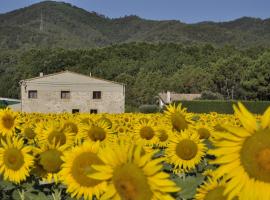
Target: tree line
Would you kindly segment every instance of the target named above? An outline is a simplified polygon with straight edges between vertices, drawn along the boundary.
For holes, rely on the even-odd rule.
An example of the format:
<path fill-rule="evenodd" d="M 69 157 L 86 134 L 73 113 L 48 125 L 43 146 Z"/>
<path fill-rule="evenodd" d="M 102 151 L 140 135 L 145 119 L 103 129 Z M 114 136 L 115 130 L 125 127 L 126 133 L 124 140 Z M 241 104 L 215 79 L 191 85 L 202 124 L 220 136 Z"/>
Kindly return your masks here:
<path fill-rule="evenodd" d="M 91 72 L 93 76 L 115 81 L 121 82 L 126 84 L 126 104 L 130 106 L 138 106 L 144 104 L 156 104 L 158 93 L 167 90 L 180 93 L 203 93 L 206 98 L 216 98 L 242 100 L 270 100 L 270 49 L 263 47 L 252 47 L 245 49 L 240 49 L 233 46 L 215 47 L 209 44 L 203 45 L 185 45 L 170 43 L 159 43 L 155 44 L 143 43 L 126 43 L 103 48 L 83 49 L 71 49 L 52 48 L 9 51 L 0 50 L 0 96 L 14 98 L 19 98 L 19 80 L 38 76 L 41 71 L 45 74 L 57 72 L 64 70 L 69 70 L 84 74 L 88 74 Z"/>

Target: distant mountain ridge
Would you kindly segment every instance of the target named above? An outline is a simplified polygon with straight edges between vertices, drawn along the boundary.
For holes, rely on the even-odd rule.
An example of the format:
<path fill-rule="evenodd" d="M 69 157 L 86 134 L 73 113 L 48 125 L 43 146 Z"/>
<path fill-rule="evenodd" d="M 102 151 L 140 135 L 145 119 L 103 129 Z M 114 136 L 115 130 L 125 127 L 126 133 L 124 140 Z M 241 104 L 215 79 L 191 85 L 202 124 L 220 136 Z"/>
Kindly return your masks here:
<path fill-rule="evenodd" d="M 260 45 L 270 47 L 270 19 L 261 20 L 263 19 L 245 17 L 228 22 L 214 23 L 216 22 L 204 22 L 193 24 L 187 24 L 174 20 L 159 21 L 143 19 L 137 16 L 128 16 L 115 19 L 111 19 L 96 13 L 87 11 L 67 3 L 50 1 L 45 1 L 40 3 L 34 4 L 28 7 L 12 11 L 4 14 L 0 14 L 0 49 L 21 49 L 51 47 L 76 48 L 86 48 L 107 46 L 113 44 L 132 42 L 150 42 L 154 43 L 161 42 L 167 42 L 189 44 L 200 43 L 209 43 L 219 47 L 227 44 L 239 47 L 247 47 Z"/>

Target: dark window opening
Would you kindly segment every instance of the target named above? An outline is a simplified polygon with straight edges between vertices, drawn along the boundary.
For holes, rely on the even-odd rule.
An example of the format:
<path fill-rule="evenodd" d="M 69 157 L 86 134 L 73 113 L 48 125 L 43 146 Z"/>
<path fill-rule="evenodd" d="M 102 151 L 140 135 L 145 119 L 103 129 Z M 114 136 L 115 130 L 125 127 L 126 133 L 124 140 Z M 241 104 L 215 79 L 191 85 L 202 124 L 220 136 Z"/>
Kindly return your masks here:
<path fill-rule="evenodd" d="M 70 99 L 70 91 L 61 91 L 61 99 Z"/>
<path fill-rule="evenodd" d="M 90 114 L 97 114 L 98 112 L 98 110 L 96 109 L 91 109 L 90 112 Z"/>
<path fill-rule="evenodd" d="M 31 99 L 37 99 L 37 90 L 29 90 L 28 93 L 28 98 Z"/>
<path fill-rule="evenodd" d="M 72 114 L 79 113 L 79 109 L 72 109 Z"/>
<path fill-rule="evenodd" d="M 101 99 L 101 91 L 93 91 L 93 99 Z"/>

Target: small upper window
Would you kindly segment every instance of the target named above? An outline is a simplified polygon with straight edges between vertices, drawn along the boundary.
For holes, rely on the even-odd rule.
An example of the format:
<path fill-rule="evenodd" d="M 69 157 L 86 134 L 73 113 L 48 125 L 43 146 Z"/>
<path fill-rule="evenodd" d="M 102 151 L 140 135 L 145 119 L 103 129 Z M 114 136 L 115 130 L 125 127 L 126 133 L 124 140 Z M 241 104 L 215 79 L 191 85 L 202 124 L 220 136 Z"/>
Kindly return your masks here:
<path fill-rule="evenodd" d="M 37 99 L 37 90 L 29 90 L 28 93 L 28 98 L 31 99 Z"/>
<path fill-rule="evenodd" d="M 70 91 L 61 91 L 61 99 L 70 99 Z"/>
<path fill-rule="evenodd" d="M 75 114 L 80 112 L 80 110 L 78 109 L 72 109 L 72 114 Z"/>
<path fill-rule="evenodd" d="M 101 99 L 101 91 L 93 91 L 93 99 Z"/>

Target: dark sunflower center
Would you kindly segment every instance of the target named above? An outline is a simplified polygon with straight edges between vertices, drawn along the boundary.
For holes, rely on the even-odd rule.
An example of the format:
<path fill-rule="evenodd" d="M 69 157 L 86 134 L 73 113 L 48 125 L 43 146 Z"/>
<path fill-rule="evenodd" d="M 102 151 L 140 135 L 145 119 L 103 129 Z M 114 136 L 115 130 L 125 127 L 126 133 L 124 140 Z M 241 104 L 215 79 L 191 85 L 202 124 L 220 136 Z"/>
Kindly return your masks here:
<path fill-rule="evenodd" d="M 168 137 L 168 135 L 165 130 L 159 130 L 159 139 L 162 143 L 163 142 L 167 141 Z"/>
<path fill-rule="evenodd" d="M 171 116 L 171 122 L 174 129 L 180 132 L 180 131 L 184 130 L 188 128 L 188 123 L 185 118 L 185 116 L 183 116 L 183 114 L 176 112 L 177 113 L 173 113 Z"/>
<path fill-rule="evenodd" d="M 208 139 L 210 137 L 210 133 L 208 129 L 204 128 L 199 128 L 198 131 L 200 138 L 201 139 Z"/>
<path fill-rule="evenodd" d="M 26 138 L 31 139 L 35 139 L 33 138 L 37 135 L 36 134 L 32 128 L 28 127 L 27 126 L 24 130 L 24 134 Z"/>
<path fill-rule="evenodd" d="M 10 129 L 14 126 L 15 118 L 10 115 L 11 114 L 7 114 L 2 117 L 2 122 L 3 126 L 7 129 Z"/>
<path fill-rule="evenodd" d="M 123 129 L 122 127 L 117 130 L 121 133 L 125 132 L 124 131 L 124 127 Z"/>
<path fill-rule="evenodd" d="M 225 188 L 224 186 L 219 186 L 209 191 L 205 196 L 204 200 L 226 200 L 228 199 L 227 196 L 223 195 Z"/>
<path fill-rule="evenodd" d="M 60 171 L 63 161 L 61 160 L 62 152 L 59 151 L 55 149 L 51 149 L 41 153 L 40 156 L 39 164 L 43 167 L 43 169 L 50 173 L 56 173 Z"/>
<path fill-rule="evenodd" d="M 84 152 L 82 153 L 76 157 L 72 163 L 71 172 L 72 176 L 81 186 L 88 187 L 92 187 L 100 183 L 102 182 L 88 177 L 88 175 L 94 172 L 97 172 L 90 166 L 94 164 L 96 165 L 103 164 L 103 163 L 96 154 L 95 154 L 91 152 Z"/>
<path fill-rule="evenodd" d="M 50 133 L 48 137 L 48 141 L 52 144 L 57 144 L 64 145 L 66 142 L 66 136 L 64 132 L 60 130 L 54 130 L 51 132 Z"/>
<path fill-rule="evenodd" d="M 6 149 L 4 153 L 3 160 L 4 158 L 4 162 L 3 164 L 8 168 L 14 170 L 18 170 L 22 167 L 24 163 L 24 159 L 23 155 L 19 149 L 13 148 L 9 148 L 11 149 Z"/>
<path fill-rule="evenodd" d="M 244 141 L 242 148 L 240 152 L 240 159 L 243 166 L 245 170 L 252 179 L 253 177 L 256 181 L 257 180 L 270 183 L 270 129 L 266 130 L 262 130 L 255 133 Z"/>
<path fill-rule="evenodd" d="M 270 172 L 270 148 L 265 148 L 267 149 L 264 149 L 259 152 L 258 152 L 257 156 L 257 160 L 259 165 L 261 168 Z"/>
<path fill-rule="evenodd" d="M 198 148 L 196 143 L 191 140 L 187 139 L 185 139 L 181 141 L 177 144 L 176 149 L 176 153 L 178 156 L 180 158 L 184 160 L 190 160 L 195 157 L 198 151 Z"/>
<path fill-rule="evenodd" d="M 117 192 L 123 200 L 151 200 L 153 195 L 147 180 L 147 178 L 143 172 L 141 168 L 132 163 L 128 163 L 118 167 L 114 170 L 112 180 Z"/>
<path fill-rule="evenodd" d="M 148 126 L 145 126 L 141 128 L 140 131 L 140 135 L 143 139 L 150 140 L 154 137 L 154 133 L 155 134 L 153 129 L 152 128 Z"/>
<path fill-rule="evenodd" d="M 104 129 L 100 127 L 96 126 L 92 126 L 90 130 L 88 131 L 88 135 L 91 140 L 96 142 L 97 141 L 101 141 L 105 140 L 106 136 L 106 133 Z"/>

